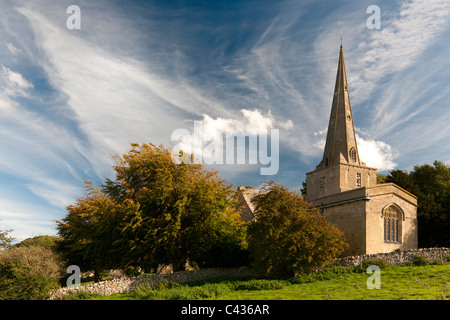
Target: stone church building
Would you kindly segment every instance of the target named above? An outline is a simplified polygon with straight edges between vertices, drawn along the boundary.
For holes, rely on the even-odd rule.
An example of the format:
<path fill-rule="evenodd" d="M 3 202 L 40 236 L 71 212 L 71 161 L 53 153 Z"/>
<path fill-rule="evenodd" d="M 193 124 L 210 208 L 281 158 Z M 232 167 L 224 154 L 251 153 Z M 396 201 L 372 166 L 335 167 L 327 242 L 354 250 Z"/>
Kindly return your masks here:
<path fill-rule="evenodd" d="M 343 49 L 341 45 L 334 93 L 325 147 L 322 160 L 314 170 L 306 174 L 306 200 L 313 203 L 328 220 L 335 225 L 344 233 L 349 246 L 343 255 L 354 255 L 390 252 L 399 249 L 413 249 L 418 247 L 417 222 L 417 197 L 396 185 L 392 183 L 382 184 L 377 184 L 377 169 L 369 167 L 360 160 L 357 146 L 345 68 Z M 241 203 L 247 206 L 244 220 L 250 220 L 252 216 L 251 197 L 256 191 L 239 187 Z"/>

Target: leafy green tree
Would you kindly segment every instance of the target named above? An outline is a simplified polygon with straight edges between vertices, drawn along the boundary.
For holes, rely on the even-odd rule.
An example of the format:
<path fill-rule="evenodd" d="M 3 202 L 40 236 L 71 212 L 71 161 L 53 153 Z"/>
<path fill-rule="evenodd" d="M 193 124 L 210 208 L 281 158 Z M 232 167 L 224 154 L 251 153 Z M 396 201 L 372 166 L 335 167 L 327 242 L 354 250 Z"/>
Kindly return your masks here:
<path fill-rule="evenodd" d="M 255 268 L 265 272 L 292 276 L 322 266 L 342 253 L 347 245 L 342 232 L 330 223 L 309 203 L 304 200 L 298 193 L 290 191 L 283 186 L 270 181 L 261 189 L 266 192 L 252 198 L 256 205 L 255 221 L 248 226 L 248 245 Z"/>
<path fill-rule="evenodd" d="M 76 203 L 67 207 L 68 215 L 61 220 L 63 221 L 57 221 L 57 228 L 61 239 L 58 243 L 58 251 L 68 263 L 78 265 L 83 271 L 93 270 L 95 282 L 101 280 L 100 274 L 103 270 L 123 267 L 127 265 L 126 260 L 127 256 L 123 251 L 127 249 L 128 243 L 121 232 L 126 220 L 129 215 L 135 215 L 139 210 L 139 205 L 127 199 L 121 202 L 114 201 L 92 185 L 91 181 L 85 180 L 87 192 L 86 197 L 78 199 Z"/>
<path fill-rule="evenodd" d="M 415 166 L 414 169 L 410 174 L 419 191 L 417 192 L 418 198 L 419 240 L 420 245 L 426 247 L 443 246 L 450 247 L 450 168 L 440 161 L 434 161 L 433 166 L 426 164 L 419 166 Z"/>
<path fill-rule="evenodd" d="M 14 245 L 14 247 L 25 247 L 34 246 L 43 247 L 49 249 L 55 250 L 60 239 L 59 237 L 46 235 L 40 235 L 42 236 L 37 236 L 30 238 L 28 238 Z"/>
<path fill-rule="evenodd" d="M 8 236 L 9 233 L 13 231 L 11 230 L 0 230 L 0 250 L 9 248 L 12 245 L 12 241 L 15 239 L 13 238 Z"/>
<path fill-rule="evenodd" d="M 384 181 L 385 182 L 387 183 L 392 182 L 396 184 L 402 188 L 415 195 L 417 195 L 420 191 L 413 178 L 407 171 L 401 170 L 394 170 L 389 172 Z"/>
<path fill-rule="evenodd" d="M 130 199 L 140 205 L 140 209 L 123 229 L 126 238 L 134 240 L 130 253 L 136 258 L 139 257 L 144 265 L 153 266 L 160 264 L 172 264 L 174 270 L 184 269 L 186 259 L 196 262 L 226 236 L 236 243 L 242 242 L 244 238 L 238 213 L 234 208 L 237 203 L 237 196 L 231 185 L 227 185 L 224 180 L 217 176 L 217 172 L 206 170 L 201 164 L 177 164 L 173 161 L 170 150 L 161 146 L 157 147 L 151 144 L 133 144 L 131 151 L 118 160 L 118 164 L 113 168 L 117 171 L 115 181 L 107 180 L 104 188 L 104 192 L 116 200 Z"/>
<path fill-rule="evenodd" d="M 225 181 L 217 176 L 217 172 L 207 170 L 200 164 L 173 163 L 170 150 L 161 146 L 132 144 L 131 151 L 118 158 L 115 166 L 116 176 L 114 180 L 107 179 L 100 190 L 89 185 L 90 194 L 68 207 L 69 214 L 58 224 L 58 232 L 63 239 L 61 248 L 74 263 L 89 269 L 98 270 L 117 267 L 140 267 L 146 270 L 156 267 L 160 264 L 172 264 L 175 271 L 183 269 L 187 260 L 202 265 L 206 263 L 206 258 L 211 255 L 211 250 L 225 246 L 241 246 L 245 238 L 244 227 L 235 208 L 237 201 L 237 195 Z"/>
<path fill-rule="evenodd" d="M 414 166 L 413 171 L 409 172 L 398 170 L 391 171 L 387 177 L 386 182 L 392 182 L 412 193 L 418 197 L 418 207 L 417 211 L 418 221 L 418 231 L 419 247 L 450 246 L 450 167 L 440 161 L 436 161 L 431 165 L 427 164 Z"/>
<path fill-rule="evenodd" d="M 387 175 L 382 174 L 378 173 L 377 174 L 377 184 L 379 184 L 386 183 Z"/>
<path fill-rule="evenodd" d="M 306 180 L 302 182 L 302 188 L 300 190 L 302 196 L 306 197 L 307 193 L 307 187 Z"/>

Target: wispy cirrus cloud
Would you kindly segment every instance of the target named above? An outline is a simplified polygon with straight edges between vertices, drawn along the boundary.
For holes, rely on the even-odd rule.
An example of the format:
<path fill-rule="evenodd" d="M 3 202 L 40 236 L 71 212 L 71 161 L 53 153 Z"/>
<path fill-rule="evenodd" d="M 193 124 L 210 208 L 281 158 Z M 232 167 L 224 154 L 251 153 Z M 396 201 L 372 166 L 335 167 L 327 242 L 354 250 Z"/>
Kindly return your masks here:
<path fill-rule="evenodd" d="M 6 43 L 6 46 L 9 51 L 15 56 L 20 55 L 18 54 L 22 53 L 22 50 L 14 46 L 14 44 L 10 43 Z"/>
<path fill-rule="evenodd" d="M 351 75 L 349 79 L 358 102 L 369 96 L 377 86 L 380 80 L 389 75 L 397 73 L 411 66 L 418 61 L 418 57 L 426 51 L 446 28 L 449 24 L 448 17 L 450 13 L 450 3 L 445 0 L 427 1 L 421 0 L 403 2 L 398 12 L 383 20 L 382 29 L 378 32 L 370 32 L 368 39 L 360 42 L 355 50 L 359 57 L 355 63 L 354 69 L 361 71 Z M 376 121 L 387 111 L 382 108 L 377 108 Z"/>
<path fill-rule="evenodd" d="M 447 130 L 441 130 L 441 134 L 435 134 L 432 128 L 445 126 L 441 118 L 434 116 L 445 109 L 445 99 L 449 97 L 449 89 L 444 85 L 446 76 L 444 71 L 449 65 L 449 60 L 442 57 L 448 56 L 449 49 L 442 43 L 447 42 L 449 25 L 450 3 L 444 0 L 432 1 L 419 0 L 400 2 L 378 2 L 381 9 L 381 30 L 367 30 L 365 19 L 355 20 L 356 13 L 350 10 L 344 14 L 346 22 L 340 20 L 333 23 L 317 37 L 316 46 L 317 56 L 323 61 L 322 72 L 333 67 L 330 63 L 329 50 L 331 41 L 330 30 L 344 30 L 344 51 L 352 106 L 356 126 L 363 127 L 367 134 L 363 140 L 377 142 L 365 144 L 372 147 L 372 154 L 385 154 L 384 161 L 379 163 L 380 169 L 389 170 L 396 166 L 416 164 L 424 160 L 412 159 L 406 155 L 416 154 L 424 146 L 415 141 L 427 141 L 430 147 L 437 144 L 448 136 Z M 389 154 L 380 151 L 390 149 L 395 154 L 394 158 Z M 334 78 L 329 76 L 327 80 L 331 88 Z M 364 4 L 359 4 L 359 10 L 365 10 Z M 417 127 L 424 127 L 419 132 Z M 380 143 L 384 144 L 390 148 L 383 147 Z M 434 81 L 440 78 L 444 81 Z"/>
<path fill-rule="evenodd" d="M 83 153 L 96 160 L 91 163 L 99 176 L 111 175 L 110 167 L 112 163 L 112 155 L 127 151 L 130 142 L 150 140 L 155 143 L 164 143 L 170 135 L 171 130 L 177 127 L 187 113 L 194 115 L 215 105 L 214 101 L 210 101 L 185 83 L 176 83 L 152 73 L 148 66 L 136 60 L 111 53 L 84 38 L 70 32 L 63 26 L 58 26 L 42 14 L 25 6 L 16 10 L 27 18 L 34 30 L 37 46 L 44 53 L 43 66 L 53 87 L 66 97 L 66 106 L 73 114 L 72 120 L 85 136 L 76 135 L 73 139 L 85 139 Z"/>
<path fill-rule="evenodd" d="M 33 88 L 33 84 L 25 79 L 20 73 L 12 71 L 12 70 L 2 65 L 1 70 L 2 76 L 5 83 L 4 88 L 4 93 L 8 96 L 28 96 L 27 90 Z"/>

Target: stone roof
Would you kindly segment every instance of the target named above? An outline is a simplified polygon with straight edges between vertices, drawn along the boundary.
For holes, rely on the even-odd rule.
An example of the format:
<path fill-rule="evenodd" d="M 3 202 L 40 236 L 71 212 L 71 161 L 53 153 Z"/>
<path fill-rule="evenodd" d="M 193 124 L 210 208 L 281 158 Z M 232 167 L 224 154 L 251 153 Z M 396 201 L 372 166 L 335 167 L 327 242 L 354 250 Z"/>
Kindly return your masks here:
<path fill-rule="evenodd" d="M 252 199 L 257 195 L 266 192 L 259 190 L 255 189 L 254 190 L 252 186 L 243 187 L 245 186 L 239 186 L 237 189 L 239 196 L 240 205 L 244 205 L 244 211 L 241 215 L 241 218 L 245 221 L 250 221 L 254 219 L 254 215 L 256 207 L 254 203 L 252 203 Z"/>

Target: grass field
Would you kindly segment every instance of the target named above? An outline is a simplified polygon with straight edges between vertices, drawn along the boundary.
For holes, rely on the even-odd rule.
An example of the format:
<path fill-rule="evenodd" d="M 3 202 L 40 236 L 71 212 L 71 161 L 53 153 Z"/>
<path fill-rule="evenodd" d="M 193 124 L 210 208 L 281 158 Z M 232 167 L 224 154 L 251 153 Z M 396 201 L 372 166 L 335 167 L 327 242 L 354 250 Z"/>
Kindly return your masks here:
<path fill-rule="evenodd" d="M 82 299 L 133 300 L 192 300 L 205 299 L 220 300 L 224 299 L 229 300 L 334 300 L 365 300 L 369 299 L 390 300 L 433 299 L 437 300 L 450 298 L 450 263 L 440 265 L 412 266 L 388 266 L 380 269 L 381 289 L 368 289 L 366 284 L 369 274 L 358 268 L 336 268 L 302 276 L 292 279 L 250 279 L 228 278 L 216 278 L 203 281 L 180 284 L 167 283 L 153 289 L 143 286 L 130 293 L 105 296 L 84 294 Z"/>

